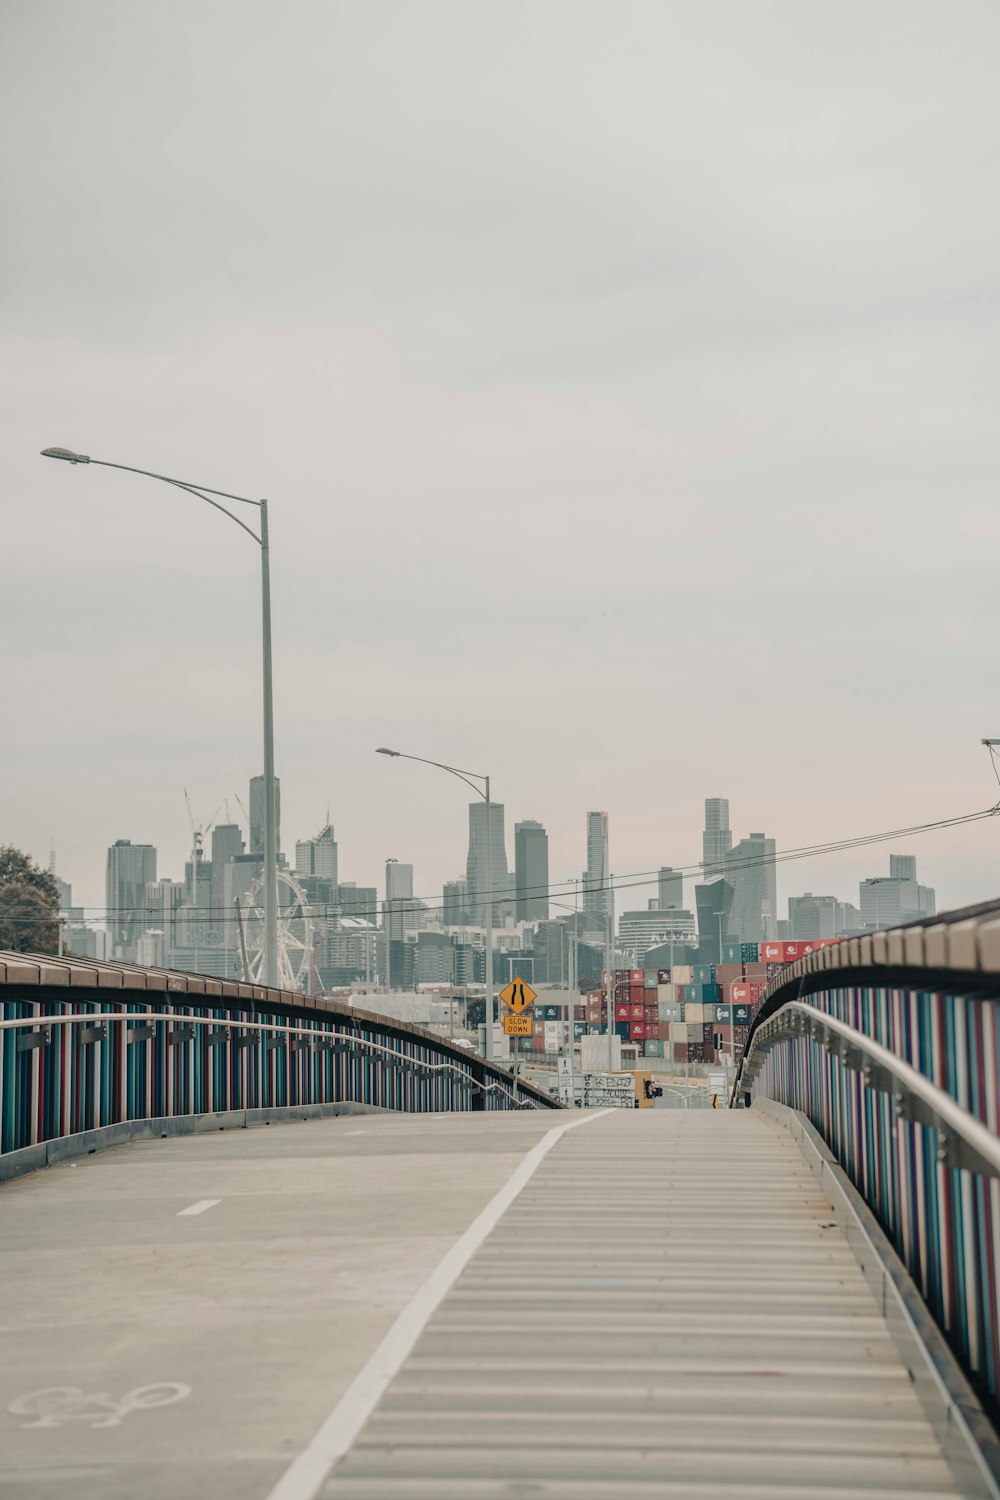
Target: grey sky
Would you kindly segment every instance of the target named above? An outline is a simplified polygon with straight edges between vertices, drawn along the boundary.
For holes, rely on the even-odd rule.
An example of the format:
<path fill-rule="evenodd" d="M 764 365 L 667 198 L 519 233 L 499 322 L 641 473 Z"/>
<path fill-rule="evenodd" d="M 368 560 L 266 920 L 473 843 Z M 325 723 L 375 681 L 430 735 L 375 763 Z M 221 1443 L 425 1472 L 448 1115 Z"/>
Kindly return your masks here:
<path fill-rule="evenodd" d="M 550 830 L 554 879 L 583 868 L 585 810 L 609 810 L 616 872 L 697 859 L 703 796 L 729 795 L 737 835 L 761 828 L 787 846 L 972 811 L 998 794 L 979 737 L 1000 732 L 996 640 L 997 311 L 1000 14 L 992 3 L 474 3 L 235 3 L 7 3 L 0 19 L 0 103 L 5 134 L 2 453 L 6 543 L 0 561 L 5 776 L 0 836 L 45 857 L 51 832 L 80 899 L 103 901 L 103 848 L 117 836 L 158 843 L 163 873 L 179 873 L 188 837 L 182 787 L 204 819 L 260 766 L 256 551 L 223 517 L 152 482 L 43 462 L 38 449 L 56 443 L 273 501 L 278 744 L 285 850 L 320 827 L 329 801 L 346 877 L 374 884 L 386 855 L 413 861 L 421 894 L 463 870 L 467 812 L 459 784 L 371 753 L 382 742 L 490 772 L 510 818 L 539 817 Z M 994 824 L 906 844 L 949 905 L 997 893 Z M 778 888 L 855 895 L 857 876 L 887 870 L 885 850 L 781 870 Z"/>

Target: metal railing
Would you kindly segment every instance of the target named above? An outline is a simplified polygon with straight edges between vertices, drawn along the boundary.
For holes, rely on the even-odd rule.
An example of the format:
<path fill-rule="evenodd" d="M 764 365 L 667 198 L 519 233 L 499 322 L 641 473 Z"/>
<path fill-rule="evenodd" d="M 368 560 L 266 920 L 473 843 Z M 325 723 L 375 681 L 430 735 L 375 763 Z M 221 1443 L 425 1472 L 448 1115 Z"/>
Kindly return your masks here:
<path fill-rule="evenodd" d="M 801 1112 L 811 1121 L 883 1227 L 966 1374 L 996 1415 L 1000 1393 L 1000 1110 L 1000 902 L 828 949 L 789 968 L 771 984 L 751 1029 L 733 1089 L 731 1104 L 767 1097 Z"/>
<path fill-rule="evenodd" d="M 234 1111 L 352 1102 L 405 1111 L 545 1108 L 549 1102 L 528 1084 L 504 1078 L 475 1058 L 455 1060 L 425 1036 L 380 1037 L 370 1018 L 349 1026 L 338 1020 L 263 1019 L 249 1011 L 185 1006 L 167 1008 L 136 1004 L 64 1007 L 57 1002 L 5 1001 L 0 1026 L 0 1153 L 128 1121 Z"/>

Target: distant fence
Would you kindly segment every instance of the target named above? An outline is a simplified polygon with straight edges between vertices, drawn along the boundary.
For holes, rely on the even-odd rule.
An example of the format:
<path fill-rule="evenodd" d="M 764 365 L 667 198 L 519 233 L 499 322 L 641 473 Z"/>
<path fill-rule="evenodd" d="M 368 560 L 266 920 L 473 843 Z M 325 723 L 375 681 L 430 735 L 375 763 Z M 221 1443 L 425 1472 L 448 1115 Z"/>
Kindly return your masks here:
<path fill-rule="evenodd" d="M 752 1026 L 732 1101 L 765 1096 L 805 1113 L 882 1224 L 965 1371 L 996 1414 L 1000 1380 L 1000 912 L 1000 901 L 822 950 L 783 971 L 767 993 Z"/>
<path fill-rule="evenodd" d="M 112 965 L 89 966 L 29 956 L 0 954 L 0 1154 L 122 1122 L 229 1112 L 351 1103 L 407 1112 L 517 1109 L 554 1107 L 542 1091 L 420 1029 L 345 1007 L 326 1007 L 291 994 Z M 112 999 L 110 981 L 128 976 L 130 993 Z M 242 990 L 243 996 L 209 995 L 208 988 Z M 192 1003 L 200 983 L 203 1003 Z M 135 992 L 146 978 L 144 998 Z"/>

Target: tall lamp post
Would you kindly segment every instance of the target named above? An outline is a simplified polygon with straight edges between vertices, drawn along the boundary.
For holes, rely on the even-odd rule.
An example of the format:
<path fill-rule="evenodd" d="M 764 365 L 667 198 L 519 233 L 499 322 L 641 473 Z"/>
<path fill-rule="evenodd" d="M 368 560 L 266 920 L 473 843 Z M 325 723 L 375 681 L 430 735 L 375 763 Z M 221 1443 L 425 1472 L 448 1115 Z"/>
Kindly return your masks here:
<path fill-rule="evenodd" d="M 444 770 L 466 783 L 478 795 L 484 799 L 486 816 L 485 857 L 487 872 L 486 880 L 485 943 L 485 987 L 486 995 L 485 1018 L 485 1056 L 488 1061 L 493 1060 L 493 918 L 491 808 L 489 776 L 380 746 L 375 752 L 395 758 L 404 758 Z M 477 786 L 476 781 L 484 782 L 484 788 Z"/>
<path fill-rule="evenodd" d="M 199 498 L 225 514 L 258 544 L 261 555 L 263 685 L 264 795 L 264 983 L 269 986 L 278 986 L 276 804 L 274 758 L 271 622 L 268 515 L 267 499 L 255 500 L 181 481 L 150 471 L 100 460 L 63 448 L 53 447 L 43 450 L 41 455 L 75 464 L 97 464 L 152 478 L 173 486 Z M 223 504 L 219 504 L 219 498 L 257 507 L 260 514 L 260 533 L 256 532 Z"/>

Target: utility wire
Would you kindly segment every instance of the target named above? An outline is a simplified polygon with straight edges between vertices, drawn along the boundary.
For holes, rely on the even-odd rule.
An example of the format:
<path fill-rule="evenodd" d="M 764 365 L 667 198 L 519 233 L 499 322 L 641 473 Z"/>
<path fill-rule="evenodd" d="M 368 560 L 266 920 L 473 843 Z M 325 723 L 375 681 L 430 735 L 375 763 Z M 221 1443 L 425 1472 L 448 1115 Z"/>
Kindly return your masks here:
<path fill-rule="evenodd" d="M 846 839 L 795 847 L 769 855 L 750 855 L 726 859 L 726 873 L 747 870 L 816 857 L 974 823 L 996 816 L 1000 811 L 1000 803 L 976 812 Z M 618 891 L 651 884 L 659 873 L 659 868 L 610 878 L 607 882 L 582 885 L 571 880 L 521 888 L 519 893 L 509 889 L 476 891 L 472 894 L 477 903 L 493 897 L 494 903 L 514 902 L 518 896 L 547 895 L 557 904 L 556 894 L 563 896 L 571 895 L 578 884 L 582 896 L 606 890 Z M 373 906 L 345 912 L 339 902 L 335 904 L 339 915 L 369 919 L 389 910 L 404 915 L 409 911 L 444 909 L 444 898 L 435 896 L 430 898 L 415 896 L 391 899 L 398 904 L 390 906 L 388 898 L 378 898 Z M 95 914 L 84 918 L 84 922 L 98 921 L 113 912 L 119 916 L 168 915 L 158 906 L 138 906 L 133 908 L 84 907 L 76 909 Z M 175 909 L 220 914 L 209 926 L 238 920 L 228 907 L 210 906 L 188 907 Z M 693 874 L 704 870 L 704 862 L 671 867 L 673 874 Z M 310 907 L 325 906 L 330 916 L 330 903 L 315 902 Z M 37 919 L 26 917 L 11 920 L 31 921 Z M 473 926 L 474 922 L 459 924 Z"/>

